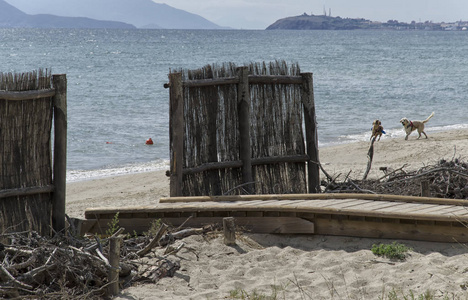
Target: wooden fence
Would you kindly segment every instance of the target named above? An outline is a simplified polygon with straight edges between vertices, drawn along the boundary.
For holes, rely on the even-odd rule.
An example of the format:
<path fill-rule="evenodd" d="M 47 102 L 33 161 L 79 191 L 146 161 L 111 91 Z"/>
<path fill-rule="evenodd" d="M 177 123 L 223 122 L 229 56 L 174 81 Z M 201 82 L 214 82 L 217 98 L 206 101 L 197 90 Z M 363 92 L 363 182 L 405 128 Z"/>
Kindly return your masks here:
<path fill-rule="evenodd" d="M 231 63 L 220 66 L 208 65 L 201 69 L 173 72 L 169 74 L 170 102 L 170 196 L 180 196 L 243 194 L 318 193 L 320 189 L 316 124 L 312 73 L 301 73 L 297 63 L 288 68 L 285 62 L 272 62 L 239 67 Z"/>
<path fill-rule="evenodd" d="M 47 71 L 41 70 L 22 74 L 0 73 L 0 227 L 0 236 L 9 232 L 28 231 L 35 231 L 42 235 L 52 235 L 54 231 L 59 232 L 65 228 L 65 201 L 66 167 L 67 114 L 66 93 L 67 88 L 66 75 L 52 75 Z M 52 127 L 55 133 L 52 137 Z"/>

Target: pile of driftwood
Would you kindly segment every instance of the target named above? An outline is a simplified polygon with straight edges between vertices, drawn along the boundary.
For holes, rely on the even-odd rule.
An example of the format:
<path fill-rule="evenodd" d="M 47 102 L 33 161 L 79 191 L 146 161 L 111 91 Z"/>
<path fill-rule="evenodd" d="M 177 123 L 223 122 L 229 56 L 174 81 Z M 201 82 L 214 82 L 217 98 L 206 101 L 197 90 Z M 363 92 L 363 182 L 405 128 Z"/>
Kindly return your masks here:
<path fill-rule="evenodd" d="M 214 230 L 213 226 L 196 229 L 186 229 L 177 231 L 169 230 L 167 225 L 162 224 L 155 235 L 131 236 L 119 234 L 123 231 L 122 227 L 109 238 L 90 237 L 78 238 L 69 235 L 57 235 L 52 238 L 44 238 L 33 232 L 28 232 L 5 234 L 0 234 L 0 299 L 8 298 L 87 299 L 97 299 L 118 293 L 119 289 L 126 287 L 138 282 L 156 282 L 161 278 L 172 275 L 181 267 L 178 263 L 170 260 L 169 256 L 181 250 L 185 245 L 178 240 L 190 235 L 205 233 Z M 115 267 L 109 259 L 111 249 L 109 240 L 119 238 L 118 249 L 119 256 Z M 117 275 L 114 281 L 110 280 L 113 273 Z"/>
<path fill-rule="evenodd" d="M 394 170 L 384 167 L 379 169 L 384 173 L 379 179 L 354 180 L 349 177 L 350 172 L 343 178 L 341 178 L 342 174 L 332 177 L 327 174 L 327 181 L 321 181 L 326 193 L 365 193 L 386 194 L 416 196 L 427 196 L 440 198 L 463 199 L 468 199 L 468 163 L 462 161 L 458 159 L 454 159 L 450 161 L 442 160 L 433 165 L 429 165 L 414 171 L 405 171 L 406 165 Z"/>

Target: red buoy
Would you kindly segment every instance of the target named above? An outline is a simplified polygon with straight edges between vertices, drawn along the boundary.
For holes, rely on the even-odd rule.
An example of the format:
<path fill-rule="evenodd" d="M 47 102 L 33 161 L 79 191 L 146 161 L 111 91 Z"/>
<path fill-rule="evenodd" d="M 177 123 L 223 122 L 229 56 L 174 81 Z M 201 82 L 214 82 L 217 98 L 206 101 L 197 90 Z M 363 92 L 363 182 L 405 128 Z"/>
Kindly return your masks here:
<path fill-rule="evenodd" d="M 147 141 L 146 139 L 146 145 L 153 145 L 153 142 L 151 138 L 150 137 Z"/>

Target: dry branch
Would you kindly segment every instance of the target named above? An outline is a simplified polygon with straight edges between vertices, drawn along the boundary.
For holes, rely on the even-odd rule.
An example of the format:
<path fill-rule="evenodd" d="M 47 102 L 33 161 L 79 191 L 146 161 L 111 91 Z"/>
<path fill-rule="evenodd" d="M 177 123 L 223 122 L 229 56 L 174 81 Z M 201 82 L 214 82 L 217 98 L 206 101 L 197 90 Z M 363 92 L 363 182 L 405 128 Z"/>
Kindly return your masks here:
<path fill-rule="evenodd" d="M 162 223 L 156 235 L 152 240 L 146 247 L 141 250 L 137 252 L 137 255 L 141 257 L 145 255 L 149 252 L 160 243 L 158 242 L 165 233 L 168 228 L 168 225 Z"/>
<path fill-rule="evenodd" d="M 154 239 L 148 236 L 122 237 L 114 237 L 114 239 L 121 239 L 119 257 L 110 259 L 110 239 L 95 240 L 93 236 L 80 239 L 69 236 L 58 235 L 52 238 L 45 238 L 34 232 L 5 233 L 0 235 L 3 239 L 0 248 L 0 298 L 14 298 L 31 297 L 45 299 L 101 299 L 109 296 L 111 282 L 116 282 L 115 276 L 110 280 L 108 276 L 110 272 L 117 274 L 119 284 L 123 283 L 126 288 L 136 282 L 147 280 L 154 282 L 165 276 L 173 276 L 180 267 L 179 263 L 170 261 L 167 256 L 176 254 L 185 247 L 186 243 L 182 241 L 178 246 L 170 245 L 172 241 L 194 234 L 202 234 L 214 229 L 214 225 L 201 228 L 192 228 L 180 230 L 174 233 L 168 232 L 168 226 L 163 223 Z M 143 270 L 138 267 L 142 265 L 141 257 L 157 247 L 163 252 L 163 246 L 167 246 L 157 265 L 150 266 L 150 269 Z M 117 249 L 114 247 L 115 254 Z"/>
<path fill-rule="evenodd" d="M 457 159 L 450 161 L 441 159 L 437 164 L 430 166 L 426 166 L 417 170 L 409 171 L 405 170 L 406 164 L 395 170 L 390 170 L 387 168 L 381 168 L 385 175 L 376 180 L 352 180 L 347 178 L 342 182 L 337 182 L 336 178 L 327 182 L 322 183 L 325 188 L 324 192 L 329 193 L 370 193 L 400 195 L 415 196 L 422 196 L 421 182 L 428 182 L 429 188 L 424 190 L 424 195 L 438 198 L 461 199 L 468 199 L 468 164 Z"/>

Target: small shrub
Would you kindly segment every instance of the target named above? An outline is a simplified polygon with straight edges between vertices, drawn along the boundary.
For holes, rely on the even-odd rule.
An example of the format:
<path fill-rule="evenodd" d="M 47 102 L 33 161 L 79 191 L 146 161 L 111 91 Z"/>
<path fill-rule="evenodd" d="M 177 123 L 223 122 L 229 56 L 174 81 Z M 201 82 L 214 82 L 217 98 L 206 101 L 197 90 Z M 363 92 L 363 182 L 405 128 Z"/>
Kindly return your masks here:
<path fill-rule="evenodd" d="M 237 290 L 232 290 L 230 293 L 230 299 L 235 299 L 248 300 L 252 299 L 253 300 L 260 300 L 267 299 L 266 296 L 258 294 L 257 291 L 254 291 L 250 294 L 244 290 L 242 289 L 235 289 Z"/>
<path fill-rule="evenodd" d="M 391 292 L 389 292 L 386 298 L 379 297 L 380 300 L 432 300 L 436 299 L 436 297 L 434 291 L 428 290 L 419 295 L 416 294 L 411 290 L 407 293 L 406 294 L 402 291 L 397 292 L 394 288 Z M 454 298 L 449 298 L 448 294 L 443 296 L 438 296 L 437 299 L 447 300 L 452 299 L 456 299 Z M 398 295 L 401 294 L 400 296 Z"/>
<path fill-rule="evenodd" d="M 107 236 L 111 236 L 120 228 L 119 223 L 119 212 L 117 212 L 114 216 L 112 220 L 107 224 L 108 226 L 108 228 L 105 233 L 106 233 Z"/>
<path fill-rule="evenodd" d="M 161 219 L 156 219 L 152 221 L 149 228 L 147 232 L 144 232 L 144 235 L 151 237 L 157 236 L 156 235 L 158 231 L 161 226 Z"/>
<path fill-rule="evenodd" d="M 408 251 L 413 250 L 402 244 L 396 243 L 398 242 L 394 242 L 391 244 L 382 244 L 382 243 L 378 245 L 376 244 L 373 245 L 371 250 L 375 255 L 387 257 L 387 258 L 392 259 L 405 260 L 408 255 Z"/>

